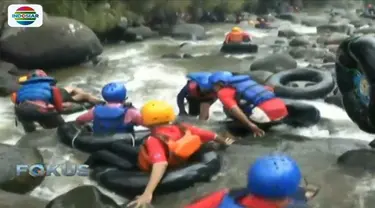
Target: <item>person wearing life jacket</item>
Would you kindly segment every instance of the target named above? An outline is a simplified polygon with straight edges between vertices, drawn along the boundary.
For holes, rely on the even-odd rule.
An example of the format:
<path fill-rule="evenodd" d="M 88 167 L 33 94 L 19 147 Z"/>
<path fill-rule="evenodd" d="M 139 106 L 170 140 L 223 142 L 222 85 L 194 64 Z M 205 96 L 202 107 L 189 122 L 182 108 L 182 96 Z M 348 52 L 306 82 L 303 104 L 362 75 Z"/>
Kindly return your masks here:
<path fill-rule="evenodd" d="M 231 32 L 230 32 L 226 35 L 225 40 L 224 42 L 228 44 L 229 43 L 235 43 L 250 42 L 252 40 L 252 36 L 248 33 L 245 32 L 240 28 L 236 26 L 232 28 Z"/>
<path fill-rule="evenodd" d="M 258 28 L 263 28 L 264 29 L 269 27 L 269 25 L 267 21 L 264 19 L 259 17 L 258 16 L 257 21 L 258 22 L 256 26 Z"/>
<path fill-rule="evenodd" d="M 280 121 L 288 115 L 288 112 L 285 103 L 281 99 L 276 97 L 275 94 L 266 87 L 261 85 L 256 82 L 248 75 L 234 75 L 229 72 L 216 72 L 210 76 L 209 80 L 217 94 L 218 98 L 222 103 L 226 111 L 232 116 L 250 129 L 254 134 L 254 136 L 262 136 L 265 134 L 263 130 L 258 127 L 257 124 L 269 124 Z"/>
<path fill-rule="evenodd" d="M 209 117 L 209 111 L 210 107 L 217 99 L 216 94 L 213 90 L 212 86 L 209 84 L 208 79 L 211 73 L 207 72 L 196 72 L 194 73 L 189 73 L 187 76 L 189 80 L 185 86 L 181 90 L 177 96 L 177 103 L 179 110 L 179 115 L 184 115 L 199 116 L 199 120 L 207 120 Z M 185 104 L 184 102 L 186 98 L 188 105 L 188 114 L 185 109 Z"/>
<path fill-rule="evenodd" d="M 42 70 L 36 70 L 33 72 L 26 76 L 22 77 L 20 84 L 21 85 L 18 91 L 12 94 L 11 98 L 15 106 L 15 114 L 17 119 L 22 125 L 26 134 L 36 130 L 35 122 L 38 122 L 45 129 L 55 128 L 64 123 L 64 121 L 60 114 L 63 109 L 63 100 L 59 89 L 55 86 L 56 82 L 55 78 L 50 77 Z"/>
<path fill-rule="evenodd" d="M 370 15 L 375 15 L 375 9 L 372 4 L 368 4 L 366 9 L 366 13 Z"/>
<path fill-rule="evenodd" d="M 257 158 L 254 163 L 250 166 L 247 176 L 247 184 L 246 188 L 234 190 L 226 189 L 215 192 L 204 198 L 184 207 L 185 208 L 267 208 L 308 208 L 307 201 L 307 191 L 299 185 L 302 179 L 301 171 L 296 161 L 290 157 L 284 154 L 271 154 Z M 309 197 L 313 198 L 317 193 L 317 189 L 314 194 Z"/>
<path fill-rule="evenodd" d="M 202 144 L 211 141 L 215 141 L 227 145 L 233 144 L 234 140 L 229 138 L 225 138 L 214 133 L 185 123 L 175 123 L 176 115 L 172 106 L 164 101 L 148 101 L 141 109 L 143 125 L 150 128 L 151 132 L 150 136 L 146 139 L 144 143 L 140 148 L 137 159 L 138 167 L 143 171 L 150 172 L 150 179 L 143 194 L 134 201 L 129 204 L 130 207 L 136 204 L 136 207 L 140 207 L 151 202 L 153 195 L 153 193 L 166 171 L 168 167 L 177 167 L 184 164 L 191 156 L 199 150 Z"/>
<path fill-rule="evenodd" d="M 127 133 L 134 133 L 134 125 L 142 125 L 142 120 L 140 114 L 138 110 L 132 107 L 127 106 L 123 105 L 127 98 L 127 90 L 123 83 L 112 82 L 105 85 L 102 89 L 102 96 L 107 103 L 105 104 L 97 105 L 85 113 L 79 116 L 76 120 L 77 123 L 82 125 L 89 122 L 93 123 L 92 129 L 94 134 L 104 134 Z"/>
<path fill-rule="evenodd" d="M 63 108 L 66 109 L 70 107 L 75 103 L 81 103 L 86 102 L 94 104 L 98 104 L 103 103 L 103 101 L 95 96 L 91 94 L 84 91 L 83 89 L 71 86 L 66 86 L 64 87 L 58 87 L 59 90 L 63 100 Z M 29 79 L 34 74 L 41 70 L 35 70 L 35 71 L 26 76 L 21 76 L 18 81 L 21 84 Z M 14 103 L 16 99 L 16 93 L 12 93 L 11 98 L 12 102 Z"/>

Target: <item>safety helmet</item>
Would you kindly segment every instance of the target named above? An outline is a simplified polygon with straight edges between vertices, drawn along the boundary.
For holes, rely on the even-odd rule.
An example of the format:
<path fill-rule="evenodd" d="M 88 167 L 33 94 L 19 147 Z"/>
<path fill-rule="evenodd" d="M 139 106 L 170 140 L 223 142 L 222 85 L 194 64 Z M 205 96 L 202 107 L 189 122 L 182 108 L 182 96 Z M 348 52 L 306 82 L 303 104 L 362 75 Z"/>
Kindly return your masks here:
<path fill-rule="evenodd" d="M 209 78 L 209 83 L 212 85 L 214 85 L 218 83 L 218 82 L 222 82 L 227 83 L 229 78 L 233 76 L 233 74 L 231 72 L 227 71 L 220 71 L 213 73 Z"/>
<path fill-rule="evenodd" d="M 164 101 L 154 100 L 150 101 L 148 101 L 141 109 L 141 114 L 143 122 L 144 125 L 148 126 L 152 125 L 168 123 L 172 122 L 176 119 L 176 115 L 172 105 Z"/>
<path fill-rule="evenodd" d="M 122 83 L 116 82 L 112 82 L 107 84 L 102 88 L 101 94 L 102 92 L 102 96 L 106 102 L 123 102 L 126 100 L 127 96 L 127 90 L 124 84 Z"/>
<path fill-rule="evenodd" d="M 31 78 L 34 77 L 46 77 L 48 76 L 46 72 L 40 69 L 37 69 L 35 70 L 29 74 L 30 79 Z"/>
<path fill-rule="evenodd" d="M 213 87 L 209 81 L 209 77 L 213 74 L 210 72 L 192 72 L 187 75 L 187 79 L 188 78 L 191 80 L 196 82 L 201 90 L 205 91 L 209 91 L 212 90 Z"/>
<path fill-rule="evenodd" d="M 243 30 L 239 27 L 236 26 L 232 28 L 232 32 L 240 32 Z"/>
<path fill-rule="evenodd" d="M 300 169 L 296 161 L 290 157 L 284 154 L 273 154 L 258 158 L 252 165 L 249 169 L 248 174 L 248 181 L 247 188 L 249 192 L 253 195 L 266 198 L 273 199 L 280 199 L 284 198 L 289 197 L 296 193 L 299 187 L 302 176 Z"/>
<path fill-rule="evenodd" d="M 372 4 L 367 4 L 369 5 L 366 7 L 371 8 L 374 6 Z"/>

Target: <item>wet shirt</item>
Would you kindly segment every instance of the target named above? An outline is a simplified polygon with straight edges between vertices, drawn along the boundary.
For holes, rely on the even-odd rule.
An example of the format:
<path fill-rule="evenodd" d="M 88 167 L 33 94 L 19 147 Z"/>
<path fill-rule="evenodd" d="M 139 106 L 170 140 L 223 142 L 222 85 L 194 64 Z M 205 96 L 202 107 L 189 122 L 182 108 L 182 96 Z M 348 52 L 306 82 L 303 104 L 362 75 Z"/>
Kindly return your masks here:
<path fill-rule="evenodd" d="M 137 109 L 133 108 L 129 108 L 126 113 L 125 117 L 124 118 L 124 122 L 125 124 L 132 123 L 135 125 L 142 125 L 142 120 L 140 112 Z M 94 108 L 93 108 L 81 115 L 76 119 L 76 122 L 84 124 L 82 123 L 85 123 L 90 122 L 94 120 Z M 116 107 L 120 107 L 123 105 L 119 103 L 109 103 L 108 106 Z"/>
<path fill-rule="evenodd" d="M 160 139 L 156 138 L 152 136 L 149 136 L 145 144 L 151 163 L 153 164 L 167 161 L 167 156 L 165 146 Z M 151 135 L 159 135 L 157 134 L 166 135 L 170 139 L 176 141 L 180 139 L 184 136 L 185 132 L 182 132 L 180 128 L 176 125 L 170 125 L 164 126 L 157 127 L 152 130 Z M 185 124 L 180 124 L 188 130 L 192 132 L 191 133 L 195 135 L 200 136 L 202 143 L 206 143 L 215 139 L 216 135 L 213 131 L 205 130 L 191 125 Z"/>

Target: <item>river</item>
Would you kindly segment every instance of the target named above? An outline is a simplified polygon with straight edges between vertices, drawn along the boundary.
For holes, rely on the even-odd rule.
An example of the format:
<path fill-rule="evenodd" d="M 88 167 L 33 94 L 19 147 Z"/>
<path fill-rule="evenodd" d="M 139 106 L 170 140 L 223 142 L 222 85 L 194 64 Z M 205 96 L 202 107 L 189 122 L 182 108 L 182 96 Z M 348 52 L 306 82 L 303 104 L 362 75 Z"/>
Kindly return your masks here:
<path fill-rule="evenodd" d="M 235 71 L 248 71 L 251 63 L 251 56 L 240 55 L 234 56 L 224 56 L 218 53 L 226 31 L 230 29 L 231 25 L 210 25 L 207 30 L 214 36 L 206 41 L 192 41 L 180 50 L 179 45 L 184 42 L 166 38 L 129 44 L 121 44 L 107 47 L 103 55 L 109 59 L 109 66 L 84 66 L 60 70 L 51 74 L 57 77 L 61 85 L 70 84 L 91 89 L 94 92 L 98 93 L 103 85 L 112 81 L 120 81 L 126 83 L 130 100 L 138 107 L 148 100 L 155 99 L 161 99 L 175 104 L 176 96 L 180 89 L 186 82 L 185 74 L 192 71 L 223 69 L 227 69 Z M 321 194 L 312 202 L 315 207 L 352 207 L 352 203 L 345 202 L 344 198 L 354 201 L 355 207 L 365 207 L 361 201 L 365 197 L 360 190 L 371 191 L 372 181 L 366 177 L 356 180 L 340 173 L 333 164 L 337 155 L 324 147 L 310 150 L 307 143 L 303 149 L 300 144 L 291 154 L 298 159 L 304 172 L 312 182 L 324 186 Z M 275 149 L 256 144 L 255 143 L 254 145 L 234 145 L 228 149 L 224 157 L 224 163 L 222 171 L 212 183 L 200 184 L 185 191 L 160 197 L 155 200 L 155 207 L 180 207 L 198 196 L 223 187 L 241 186 L 245 180 L 245 174 L 250 163 L 257 156 Z M 372 140 L 372 136 L 362 132 L 349 120 L 344 111 L 334 106 L 315 101 L 306 101 L 318 107 L 323 117 L 333 121 L 333 126 L 319 125 L 308 128 L 292 129 L 285 126 L 278 127 L 277 131 L 287 131 L 293 135 L 309 137 L 317 140 L 333 138 Z M 60 162 L 64 160 L 84 161 L 87 156 L 56 143 L 57 138 L 54 131 L 44 131 L 27 137 L 47 141 L 38 145 L 48 162 Z M 45 179 L 42 185 L 34 190 L 31 195 L 49 200 L 79 185 L 96 183 L 86 178 L 78 177 L 50 177 Z M 15 144 L 23 135 L 21 127 L 15 128 L 13 114 L 9 98 L 1 98 L 0 117 L 0 130 L 4 138 L 2 142 L 9 144 Z M 271 53 L 267 43 L 273 42 L 277 30 L 267 32 L 262 30 L 248 29 L 255 37 L 254 41 L 260 45 L 259 56 Z M 177 51 L 182 50 L 196 56 L 192 59 L 169 60 L 159 58 L 163 54 Z M 222 107 L 219 103 L 215 103 L 211 110 L 211 120 L 218 120 L 225 117 L 221 112 Z M 283 27 L 293 27 L 302 33 L 315 33 L 317 29 L 283 22 Z M 121 203 L 124 199 L 108 191 L 101 189 Z M 66 116 L 66 120 L 73 120 L 78 114 Z M 330 128 L 337 128 L 332 132 Z"/>

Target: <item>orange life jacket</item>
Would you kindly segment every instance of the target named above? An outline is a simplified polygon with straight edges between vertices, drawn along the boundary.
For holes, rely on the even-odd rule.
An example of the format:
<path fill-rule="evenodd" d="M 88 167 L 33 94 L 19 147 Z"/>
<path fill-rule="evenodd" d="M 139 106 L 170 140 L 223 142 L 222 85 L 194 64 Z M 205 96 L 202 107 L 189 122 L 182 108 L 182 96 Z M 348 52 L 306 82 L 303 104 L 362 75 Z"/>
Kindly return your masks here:
<path fill-rule="evenodd" d="M 202 144 L 200 137 L 197 135 L 191 134 L 191 132 L 182 126 L 177 124 L 181 131 L 185 133 L 178 141 L 171 140 L 165 135 L 151 135 L 161 140 L 165 146 L 167 151 L 168 159 L 168 166 L 173 167 L 180 165 L 184 163 L 195 153 L 199 150 Z M 147 150 L 145 144 L 143 144 L 140 149 L 138 156 L 138 165 L 140 169 L 147 172 L 151 170 L 151 164 Z"/>
<path fill-rule="evenodd" d="M 232 42 L 239 43 L 243 42 L 243 38 L 244 34 L 243 32 L 230 32 L 227 36 L 226 41 L 227 43 Z"/>

